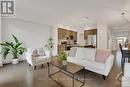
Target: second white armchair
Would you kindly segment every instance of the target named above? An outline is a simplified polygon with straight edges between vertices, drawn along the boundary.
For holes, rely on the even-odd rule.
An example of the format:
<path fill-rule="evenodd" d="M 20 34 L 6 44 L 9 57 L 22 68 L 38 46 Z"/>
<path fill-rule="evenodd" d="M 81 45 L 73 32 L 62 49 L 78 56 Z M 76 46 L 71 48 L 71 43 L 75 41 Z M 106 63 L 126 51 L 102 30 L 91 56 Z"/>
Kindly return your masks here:
<path fill-rule="evenodd" d="M 34 71 L 36 68 L 36 66 L 41 65 L 47 63 L 49 63 L 51 61 L 50 52 L 51 51 L 45 50 L 42 48 L 32 49 L 34 48 L 28 48 L 27 52 L 26 53 L 26 57 L 27 61 L 29 64 L 30 65 L 34 67 Z"/>

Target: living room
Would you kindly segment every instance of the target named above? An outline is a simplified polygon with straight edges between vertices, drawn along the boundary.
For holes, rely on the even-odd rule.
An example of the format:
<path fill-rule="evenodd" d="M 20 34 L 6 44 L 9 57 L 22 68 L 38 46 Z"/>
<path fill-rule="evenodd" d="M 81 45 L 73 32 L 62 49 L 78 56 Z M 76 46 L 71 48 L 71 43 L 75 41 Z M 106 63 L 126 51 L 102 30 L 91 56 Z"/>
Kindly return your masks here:
<path fill-rule="evenodd" d="M 57 1 L 46 0 L 48 1 L 42 0 L 37 1 L 33 0 L 32 1 L 26 0 L 21 0 L 11 2 L 1 1 L 0 31 L 1 50 L 0 65 L 0 87 L 39 87 L 43 86 L 48 87 L 79 87 L 80 85 L 84 87 L 129 87 L 128 80 L 121 79 L 126 75 L 122 73 L 128 73 L 130 69 L 126 69 L 128 60 L 124 58 L 126 61 L 122 60 L 122 54 L 119 45 L 120 43 L 122 50 L 127 50 L 129 53 L 130 47 L 130 11 L 130 4 L 129 0 L 100 0 L 102 1 L 90 0 L 82 1 L 80 0 L 76 1 L 72 0 L 68 1 L 64 0 L 55 0 Z M 10 9 L 10 7 L 8 11 L 4 9 L 4 4 L 11 4 L 14 10 Z M 63 67 L 56 63 L 52 63 L 53 59 L 57 59 L 63 63 Z M 52 71 L 56 71 L 59 70 L 61 74 L 53 75 Z M 31 57 L 36 61 L 36 63 L 32 62 Z M 67 76 L 68 72 L 72 76 Z M 13 46 L 12 45 L 16 46 L 16 50 Z M 78 78 L 78 81 L 73 79 Z M 58 83 L 52 80 L 55 79 Z M 7 13 L 9 12 L 13 11 L 13 13 Z M 44 54 L 44 58 L 40 58 L 43 56 Z M 50 58 L 48 61 L 46 58 Z M 66 59 L 68 61 L 62 61 Z M 45 58 L 46 60 L 41 60 Z M 76 74 L 74 78 L 75 72 Z"/>

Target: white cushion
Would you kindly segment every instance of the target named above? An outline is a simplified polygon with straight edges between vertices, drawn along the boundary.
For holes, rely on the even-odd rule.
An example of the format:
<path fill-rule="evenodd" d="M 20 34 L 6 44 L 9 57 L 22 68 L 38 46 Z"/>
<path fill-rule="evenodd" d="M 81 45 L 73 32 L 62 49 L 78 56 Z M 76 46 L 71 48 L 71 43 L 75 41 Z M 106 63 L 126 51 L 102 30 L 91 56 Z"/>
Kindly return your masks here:
<path fill-rule="evenodd" d="M 90 49 L 86 49 L 85 53 L 86 57 L 84 58 L 88 58 L 86 59 L 92 62 L 95 62 L 95 59 L 96 49 L 90 48 L 92 49 L 88 48 Z"/>
<path fill-rule="evenodd" d="M 81 59 L 86 57 L 85 52 L 86 49 L 84 48 L 77 48 L 76 57 L 76 58 L 80 58 Z"/>
<path fill-rule="evenodd" d="M 38 48 L 37 51 L 38 55 L 43 56 L 45 56 L 45 53 L 43 48 Z"/>
<path fill-rule="evenodd" d="M 124 76 L 126 77 L 130 77 L 130 63 L 125 63 L 124 70 Z"/>
<path fill-rule="evenodd" d="M 39 57 L 34 57 L 36 58 L 35 61 L 36 62 L 45 62 L 49 60 L 49 58 L 45 56 L 37 56 Z"/>
<path fill-rule="evenodd" d="M 83 66 L 85 66 L 85 69 L 87 67 L 91 68 L 95 68 L 96 71 L 96 69 L 100 70 L 104 70 L 105 64 L 103 63 L 96 62 L 92 62 L 88 60 L 76 59 L 78 58 L 73 57 L 69 57 L 68 56 L 67 61 L 70 62 Z"/>
<path fill-rule="evenodd" d="M 95 62 L 95 59 L 96 49 L 90 48 L 77 48 L 76 57 L 77 58 L 85 60 L 88 60 L 92 62 Z"/>

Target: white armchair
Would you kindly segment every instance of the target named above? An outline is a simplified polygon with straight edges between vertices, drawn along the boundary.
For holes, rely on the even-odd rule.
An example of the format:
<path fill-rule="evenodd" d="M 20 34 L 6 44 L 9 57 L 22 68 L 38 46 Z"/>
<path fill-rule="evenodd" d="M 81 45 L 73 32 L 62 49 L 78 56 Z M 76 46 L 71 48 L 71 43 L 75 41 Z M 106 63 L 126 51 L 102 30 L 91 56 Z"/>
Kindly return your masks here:
<path fill-rule="evenodd" d="M 122 87 L 130 87 L 130 63 L 125 63 L 124 68 L 124 76 L 122 78 Z"/>
<path fill-rule="evenodd" d="M 26 53 L 26 57 L 27 61 L 29 64 L 30 65 L 34 67 L 34 71 L 36 68 L 36 66 L 46 63 L 49 63 L 51 61 L 50 52 L 50 51 L 45 50 L 45 51 L 41 48 L 36 49 L 28 48 L 27 52 Z"/>

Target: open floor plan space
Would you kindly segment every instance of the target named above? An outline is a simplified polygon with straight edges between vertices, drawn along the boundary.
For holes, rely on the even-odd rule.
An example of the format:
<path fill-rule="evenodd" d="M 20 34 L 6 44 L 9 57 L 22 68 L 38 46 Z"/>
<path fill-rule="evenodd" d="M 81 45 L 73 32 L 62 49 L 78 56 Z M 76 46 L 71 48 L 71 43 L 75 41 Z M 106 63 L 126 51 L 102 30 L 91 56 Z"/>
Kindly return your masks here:
<path fill-rule="evenodd" d="M 130 0 L 0 0 L 0 87 L 130 87 Z"/>
<path fill-rule="evenodd" d="M 55 75 L 54 79 L 61 79 L 61 83 L 64 83 L 62 84 L 58 84 L 54 81 L 49 78 L 48 77 L 48 68 L 46 63 L 43 67 L 38 65 L 37 70 L 33 70 L 33 68 L 32 68 L 25 62 L 20 62 L 20 64 L 16 66 L 14 65 L 5 65 L 5 67 L 3 68 L 1 68 L 0 75 L 1 75 L 0 78 L 0 87 L 64 87 L 64 85 L 69 86 L 67 87 L 71 87 L 72 84 L 71 79 L 72 78 L 68 77 L 64 74 L 60 73 L 56 76 Z M 120 87 L 121 83 L 121 81 L 120 80 L 115 78 L 116 76 L 116 71 L 117 71 L 114 66 L 112 70 L 113 71 L 111 71 L 109 76 L 108 76 L 107 80 L 105 80 L 101 77 L 103 76 L 86 70 L 85 72 L 86 76 L 85 79 L 86 77 L 85 85 L 82 87 Z M 82 76 L 83 72 L 82 71 L 76 74 L 78 75 L 75 75 L 81 78 L 83 78 Z M 78 87 L 82 84 L 76 81 L 75 82 L 76 86 L 74 87 Z M 54 68 L 56 67 L 52 67 L 50 68 Z"/>

